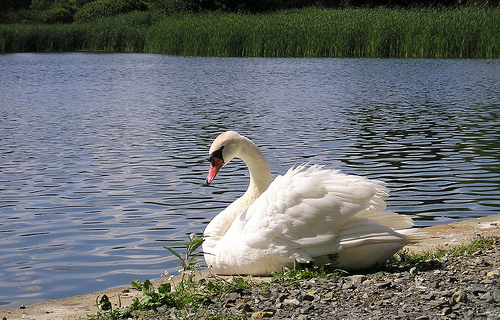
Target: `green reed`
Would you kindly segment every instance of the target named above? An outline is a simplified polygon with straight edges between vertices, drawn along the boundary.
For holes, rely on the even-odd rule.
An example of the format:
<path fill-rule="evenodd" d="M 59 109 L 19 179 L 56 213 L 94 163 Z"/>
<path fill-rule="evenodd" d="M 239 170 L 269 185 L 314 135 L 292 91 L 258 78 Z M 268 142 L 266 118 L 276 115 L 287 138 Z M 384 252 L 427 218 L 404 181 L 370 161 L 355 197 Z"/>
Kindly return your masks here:
<path fill-rule="evenodd" d="M 152 24 L 157 22 L 165 16 L 149 12 L 133 12 L 133 13 L 101 19 L 93 22 L 85 23 L 62 24 L 46 25 L 18 24 L 0 25 L 0 52 L 41 52 L 64 51 L 92 51 L 115 52 L 143 52 L 147 35 Z"/>
<path fill-rule="evenodd" d="M 255 15 L 228 13 L 182 14 L 167 16 L 151 12 L 136 12 L 103 19 L 89 23 L 77 23 L 61 25 L 0 25 L 0 52 L 49 51 L 69 51 L 142 52 L 160 53 L 176 55 L 207 56 L 295 57 L 369 57 L 446 58 L 500 58 L 500 8 L 472 8 L 457 9 L 351 9 L 337 10 L 313 8 Z"/>
<path fill-rule="evenodd" d="M 94 22 L 77 24 L 85 27 L 87 31 L 86 40 L 86 50 L 94 51 L 117 52 L 144 52 L 145 40 L 149 32 L 151 26 L 164 17 L 163 15 L 149 12 L 132 12 L 132 13 L 106 18 L 101 19 Z"/>
<path fill-rule="evenodd" d="M 500 57 L 500 8 L 433 9 L 358 9 L 332 10 L 314 9 L 293 10 L 270 14 L 254 15 L 245 15 L 226 13 L 217 13 L 194 15 L 185 15 L 167 18 L 152 27 L 148 35 L 146 46 L 146 51 L 180 55 L 218 56 L 315 57 Z"/>
<path fill-rule="evenodd" d="M 59 25 L 36 25 L 14 24 L 12 25 L 0 25 L 0 52 L 40 52 L 63 51 L 74 51 L 83 48 L 83 40 L 87 31 L 77 26 Z"/>

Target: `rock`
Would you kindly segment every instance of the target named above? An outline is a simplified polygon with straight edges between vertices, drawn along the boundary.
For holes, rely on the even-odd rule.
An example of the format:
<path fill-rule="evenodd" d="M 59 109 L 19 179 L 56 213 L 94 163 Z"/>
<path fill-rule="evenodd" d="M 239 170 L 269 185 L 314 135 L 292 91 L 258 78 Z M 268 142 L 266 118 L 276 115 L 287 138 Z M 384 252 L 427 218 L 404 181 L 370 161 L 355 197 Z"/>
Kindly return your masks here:
<path fill-rule="evenodd" d="M 233 303 L 241 296 L 238 293 L 234 292 L 230 293 L 229 293 L 225 296 L 225 300 L 231 303 Z"/>
<path fill-rule="evenodd" d="M 452 298 L 455 303 L 466 303 L 468 300 L 467 293 L 463 291 L 459 291 L 454 294 L 453 294 Z"/>
<path fill-rule="evenodd" d="M 308 294 L 307 294 L 303 296 L 303 301 L 314 301 L 315 299 L 314 295 Z"/>
<path fill-rule="evenodd" d="M 254 318 L 270 318 L 274 316 L 274 312 L 272 311 L 261 311 L 253 313 L 252 313 L 251 317 Z"/>
<path fill-rule="evenodd" d="M 500 274 L 500 269 L 495 269 L 491 271 L 486 274 L 487 277 L 494 278 L 499 278 Z"/>
<path fill-rule="evenodd" d="M 432 293 L 428 293 L 430 294 L 421 295 L 421 299 L 426 300 L 433 300 L 435 299 L 435 295 Z"/>
<path fill-rule="evenodd" d="M 354 289 L 356 287 L 354 283 L 352 282 L 347 282 L 343 284 L 341 288 L 344 290 Z"/>
<path fill-rule="evenodd" d="M 352 275 L 354 276 L 350 276 L 349 278 L 352 283 L 357 286 L 361 285 L 367 278 L 366 275 Z"/>
<path fill-rule="evenodd" d="M 389 282 L 383 282 L 379 283 L 376 285 L 378 289 L 387 289 L 391 287 L 391 283 Z"/>
<path fill-rule="evenodd" d="M 478 297 L 482 300 L 483 300 L 488 303 L 494 303 L 496 302 L 493 296 L 490 292 L 487 292 L 483 294 Z"/>
<path fill-rule="evenodd" d="M 251 300 L 244 299 L 240 299 L 235 302 L 234 306 L 237 310 L 241 310 L 247 312 L 251 311 L 251 306 L 250 308 L 249 301 Z"/>
<path fill-rule="evenodd" d="M 300 305 L 300 302 L 295 298 L 291 299 L 286 299 L 282 302 L 285 304 L 289 305 L 296 306 Z"/>
<path fill-rule="evenodd" d="M 452 297 L 454 293 L 450 290 L 443 290 L 445 291 L 438 292 L 434 292 L 435 294 L 440 295 L 446 297 Z"/>
<path fill-rule="evenodd" d="M 441 315 L 448 315 L 452 313 L 453 311 L 450 307 L 446 307 L 442 309 Z"/>
<path fill-rule="evenodd" d="M 484 293 L 487 291 L 483 288 L 485 287 L 479 286 L 474 286 L 470 288 L 470 290 L 474 295 L 479 296 L 479 295 Z"/>

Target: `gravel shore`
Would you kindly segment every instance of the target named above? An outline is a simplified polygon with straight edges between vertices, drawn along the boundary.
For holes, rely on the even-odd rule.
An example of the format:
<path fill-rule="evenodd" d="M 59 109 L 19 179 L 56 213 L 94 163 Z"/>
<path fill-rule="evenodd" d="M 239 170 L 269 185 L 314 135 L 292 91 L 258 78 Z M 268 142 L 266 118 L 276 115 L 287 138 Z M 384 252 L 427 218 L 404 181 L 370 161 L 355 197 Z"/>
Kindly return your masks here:
<path fill-rule="evenodd" d="M 256 318 L 291 319 L 429 319 L 500 319 L 500 240 L 496 238 L 494 246 L 485 250 L 480 250 L 470 255 L 455 257 L 445 257 L 438 260 L 431 260 L 407 267 L 389 268 L 373 273 L 352 275 L 333 278 L 317 278 L 290 284 L 272 284 L 267 288 L 238 289 L 222 297 L 212 297 L 206 304 L 213 314 L 231 314 Z M 176 314 L 176 310 L 166 310 L 166 315 L 171 316 Z"/>

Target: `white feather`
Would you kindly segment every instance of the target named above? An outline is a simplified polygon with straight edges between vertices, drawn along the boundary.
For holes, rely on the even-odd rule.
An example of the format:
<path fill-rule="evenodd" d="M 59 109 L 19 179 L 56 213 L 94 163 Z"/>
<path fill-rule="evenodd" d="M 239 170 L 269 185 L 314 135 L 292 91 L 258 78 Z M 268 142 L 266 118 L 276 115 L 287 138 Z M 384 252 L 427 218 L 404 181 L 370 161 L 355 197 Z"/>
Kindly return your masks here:
<path fill-rule="evenodd" d="M 410 218 L 385 211 L 384 198 L 389 194 L 383 182 L 352 175 L 347 175 L 335 170 L 327 170 L 320 166 L 310 166 L 302 165 L 289 169 L 285 175 L 276 177 L 271 183 L 267 162 L 254 144 L 247 139 L 233 132 L 222 134 L 224 139 L 217 138 L 212 145 L 211 150 L 216 150 L 221 146 L 225 146 L 224 151 L 231 157 L 241 157 L 250 168 L 251 183 L 246 193 L 218 215 L 206 228 L 204 248 L 206 262 L 213 267 L 215 272 L 223 274 L 241 274 L 264 275 L 293 265 L 294 261 L 325 263 L 332 254 L 336 254 L 338 267 L 346 269 L 359 269 L 371 267 L 384 262 L 395 252 L 407 243 L 406 233 L 398 230 L 411 228 L 413 224 Z M 230 148 L 235 144 L 245 151 L 235 152 Z M 259 185 L 258 180 L 267 182 L 268 186 Z M 260 177 L 268 174 L 270 178 Z"/>

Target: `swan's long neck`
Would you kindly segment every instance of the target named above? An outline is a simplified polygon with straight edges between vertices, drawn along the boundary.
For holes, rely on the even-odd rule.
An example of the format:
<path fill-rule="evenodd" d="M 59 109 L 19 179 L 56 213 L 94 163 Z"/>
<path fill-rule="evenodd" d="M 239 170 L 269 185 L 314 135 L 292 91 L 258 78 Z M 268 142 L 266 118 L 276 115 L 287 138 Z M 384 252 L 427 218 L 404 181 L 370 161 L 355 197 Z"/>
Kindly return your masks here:
<path fill-rule="evenodd" d="M 235 157 L 242 159 L 248 167 L 250 175 L 250 183 L 244 195 L 237 199 L 215 217 L 208 225 L 204 232 L 206 236 L 204 246 L 208 247 L 213 246 L 223 237 L 227 230 L 240 213 L 246 210 L 268 187 L 272 181 L 271 171 L 267 161 L 262 153 L 255 144 L 246 138 L 239 141 L 240 145 Z"/>
<path fill-rule="evenodd" d="M 271 171 L 268 163 L 264 156 L 254 143 L 247 139 L 245 139 L 245 144 L 242 148 L 239 156 L 238 157 L 242 159 L 248 167 L 250 175 L 250 183 L 247 190 L 243 196 L 244 197 L 248 197 L 249 205 L 263 193 L 268 187 L 272 181 Z"/>

